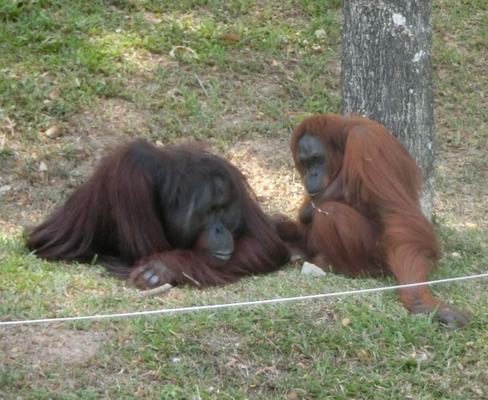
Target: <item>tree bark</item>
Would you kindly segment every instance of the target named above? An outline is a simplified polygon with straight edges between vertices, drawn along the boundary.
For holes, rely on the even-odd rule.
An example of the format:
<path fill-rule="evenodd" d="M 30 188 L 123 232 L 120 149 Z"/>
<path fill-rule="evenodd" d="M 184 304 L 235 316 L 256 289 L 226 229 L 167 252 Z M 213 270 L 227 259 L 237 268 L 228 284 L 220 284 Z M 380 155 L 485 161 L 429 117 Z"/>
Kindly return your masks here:
<path fill-rule="evenodd" d="M 364 115 L 383 124 L 401 141 L 416 160 L 423 173 L 423 192 L 421 198 L 422 208 L 427 217 L 431 216 L 434 191 L 434 162 L 433 129 L 434 125 L 431 70 L 431 46 L 432 40 L 431 17 L 431 0 L 343 0 L 343 47 L 341 84 L 342 88 L 342 113 L 354 112 Z"/>

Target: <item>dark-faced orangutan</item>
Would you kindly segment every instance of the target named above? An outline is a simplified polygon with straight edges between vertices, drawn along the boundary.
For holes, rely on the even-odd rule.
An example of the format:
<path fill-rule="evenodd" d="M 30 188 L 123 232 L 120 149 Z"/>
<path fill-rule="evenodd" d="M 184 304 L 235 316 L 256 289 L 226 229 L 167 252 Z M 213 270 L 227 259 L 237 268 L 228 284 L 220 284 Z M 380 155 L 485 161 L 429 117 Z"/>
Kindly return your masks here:
<path fill-rule="evenodd" d="M 168 283 L 172 285 L 187 283 L 201 287 L 235 281 L 242 275 L 274 271 L 287 262 L 289 258 L 287 247 L 278 235 L 273 224 L 258 206 L 244 176 L 227 161 L 193 145 L 168 146 L 164 148 L 157 148 L 143 141 L 135 141 L 105 158 L 88 181 L 76 190 L 60 208 L 44 222 L 30 231 L 26 246 L 39 257 L 51 260 L 75 260 L 85 262 L 96 259 L 115 275 L 128 278 L 140 288 L 147 289 Z"/>
<path fill-rule="evenodd" d="M 296 167 L 302 178 L 306 191 L 305 200 L 299 212 L 299 224 L 293 229 L 285 224 L 279 228 L 283 237 L 301 241 L 301 247 L 312 262 L 324 269 L 353 276 L 388 271 L 392 273 L 400 284 L 405 284 L 426 281 L 431 267 L 439 258 L 439 250 L 433 227 L 422 213 L 420 206 L 421 174 L 413 159 L 398 141 L 384 126 L 363 117 L 345 117 L 337 115 L 318 115 L 306 119 L 295 128 L 291 142 L 291 149 Z M 467 315 L 435 298 L 427 286 L 401 289 L 399 295 L 406 308 L 414 313 L 433 311 L 442 322 L 454 327 L 464 326 L 470 320 Z"/>

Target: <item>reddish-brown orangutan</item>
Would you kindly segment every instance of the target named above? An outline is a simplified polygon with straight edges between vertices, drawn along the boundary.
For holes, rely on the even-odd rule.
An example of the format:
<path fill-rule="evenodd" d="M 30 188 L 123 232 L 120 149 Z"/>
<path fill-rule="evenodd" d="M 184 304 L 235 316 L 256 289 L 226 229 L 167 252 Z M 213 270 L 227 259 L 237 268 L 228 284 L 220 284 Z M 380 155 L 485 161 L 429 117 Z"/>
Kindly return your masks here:
<path fill-rule="evenodd" d="M 439 249 L 432 225 L 422 214 L 419 201 L 421 186 L 421 174 L 413 159 L 395 137 L 391 135 L 385 127 L 368 119 L 356 116 L 346 117 L 335 115 L 318 115 L 306 119 L 296 127 L 291 142 L 291 149 L 296 167 L 302 178 L 307 193 L 299 214 L 300 225 L 292 228 L 288 222 L 280 226 L 281 235 L 288 239 L 302 240 L 301 247 L 312 262 L 325 269 L 353 276 L 390 270 L 400 284 L 405 284 L 426 281 L 431 267 L 439 258 Z M 399 295 L 406 308 L 414 313 L 434 311 L 439 320 L 453 327 L 464 326 L 470 320 L 467 315 L 435 298 L 427 286 L 399 290 Z"/>
<path fill-rule="evenodd" d="M 242 275 L 274 271 L 287 262 L 289 258 L 287 247 L 279 237 L 272 222 L 260 209 L 243 175 L 227 161 L 192 145 L 168 146 L 164 148 L 157 148 L 143 141 L 136 141 L 107 156 L 88 181 L 79 188 L 44 222 L 29 232 L 27 247 L 40 257 L 51 260 L 75 260 L 86 262 L 97 260 L 115 275 L 128 278 L 138 287 L 144 289 L 156 287 L 168 283 L 172 285 L 185 283 L 201 287 L 235 281 Z"/>

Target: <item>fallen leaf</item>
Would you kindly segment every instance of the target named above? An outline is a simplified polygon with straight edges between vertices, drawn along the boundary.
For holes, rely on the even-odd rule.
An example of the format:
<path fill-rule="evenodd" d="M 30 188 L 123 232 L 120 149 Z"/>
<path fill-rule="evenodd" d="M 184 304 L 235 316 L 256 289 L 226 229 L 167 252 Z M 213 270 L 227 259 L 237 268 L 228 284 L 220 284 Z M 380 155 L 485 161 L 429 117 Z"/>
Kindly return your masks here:
<path fill-rule="evenodd" d="M 55 138 L 61 135 L 63 130 L 61 126 L 57 125 L 54 125 L 47 129 L 44 133 L 45 136 L 51 138 Z"/>
<path fill-rule="evenodd" d="M 363 361 L 366 361 L 370 359 L 370 356 L 368 351 L 364 349 L 362 349 L 357 352 L 357 354 L 358 358 Z"/>
<path fill-rule="evenodd" d="M 189 47 L 183 46 L 174 46 L 169 53 L 171 57 L 176 59 L 179 60 L 188 62 L 198 58 L 198 53 L 197 55 L 196 51 Z"/>
<path fill-rule="evenodd" d="M 59 87 L 55 87 L 48 95 L 48 98 L 51 100 L 55 100 L 59 98 L 60 96 L 61 91 Z"/>
<path fill-rule="evenodd" d="M 239 34 L 235 33 L 227 33 L 222 35 L 221 35 L 220 39 L 225 42 L 230 43 L 235 43 L 240 41 L 241 40 L 241 36 Z"/>
<path fill-rule="evenodd" d="M 290 391 L 286 394 L 286 399 L 289 400 L 298 400 L 298 396 L 296 392 L 292 390 Z"/>

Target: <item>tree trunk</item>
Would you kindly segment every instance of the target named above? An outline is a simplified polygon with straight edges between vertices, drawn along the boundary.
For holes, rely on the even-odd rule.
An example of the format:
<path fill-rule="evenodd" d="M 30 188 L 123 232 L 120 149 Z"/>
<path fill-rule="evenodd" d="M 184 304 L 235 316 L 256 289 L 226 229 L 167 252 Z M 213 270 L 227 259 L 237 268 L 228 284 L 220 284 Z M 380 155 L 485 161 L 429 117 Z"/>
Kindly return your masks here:
<path fill-rule="evenodd" d="M 354 112 L 364 115 L 385 125 L 406 147 L 416 160 L 423 173 L 422 209 L 427 216 L 431 216 L 434 191 L 433 110 L 431 66 L 431 0 L 343 0 L 343 28 L 342 85 L 342 113 Z"/>

